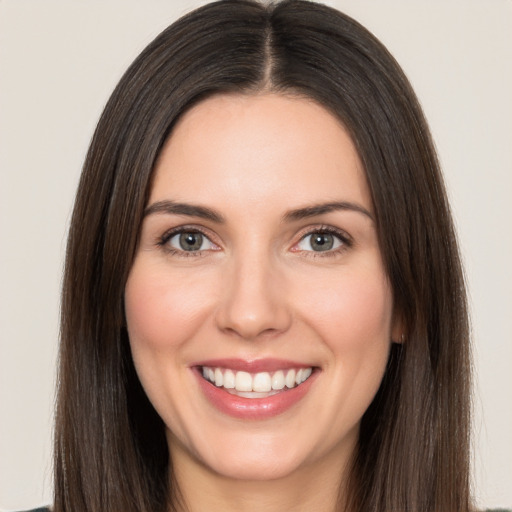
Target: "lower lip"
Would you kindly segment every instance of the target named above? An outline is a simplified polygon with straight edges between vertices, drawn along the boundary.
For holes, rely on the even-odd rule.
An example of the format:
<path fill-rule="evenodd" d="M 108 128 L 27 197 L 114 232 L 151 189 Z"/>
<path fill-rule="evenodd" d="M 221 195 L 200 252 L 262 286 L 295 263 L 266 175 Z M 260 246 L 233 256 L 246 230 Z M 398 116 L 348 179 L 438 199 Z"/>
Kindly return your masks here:
<path fill-rule="evenodd" d="M 223 413 L 236 418 L 247 419 L 260 420 L 274 417 L 285 412 L 296 404 L 307 394 L 319 372 L 315 371 L 306 381 L 296 387 L 265 398 L 246 398 L 231 394 L 223 388 L 217 387 L 202 377 L 199 368 L 195 368 L 195 373 L 202 391 L 207 398 L 217 409 Z"/>

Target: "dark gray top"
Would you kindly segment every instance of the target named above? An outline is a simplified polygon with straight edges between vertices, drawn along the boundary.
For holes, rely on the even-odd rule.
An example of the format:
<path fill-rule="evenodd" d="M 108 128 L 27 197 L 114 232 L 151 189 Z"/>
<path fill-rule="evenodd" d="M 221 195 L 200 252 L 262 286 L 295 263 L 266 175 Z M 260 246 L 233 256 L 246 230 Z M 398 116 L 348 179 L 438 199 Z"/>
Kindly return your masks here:
<path fill-rule="evenodd" d="M 50 512 L 50 509 L 47 507 L 42 507 L 40 508 L 34 509 L 24 512 Z M 500 508 L 501 509 L 488 509 L 484 512 L 512 512 L 512 510 L 508 509 L 504 509 Z"/>

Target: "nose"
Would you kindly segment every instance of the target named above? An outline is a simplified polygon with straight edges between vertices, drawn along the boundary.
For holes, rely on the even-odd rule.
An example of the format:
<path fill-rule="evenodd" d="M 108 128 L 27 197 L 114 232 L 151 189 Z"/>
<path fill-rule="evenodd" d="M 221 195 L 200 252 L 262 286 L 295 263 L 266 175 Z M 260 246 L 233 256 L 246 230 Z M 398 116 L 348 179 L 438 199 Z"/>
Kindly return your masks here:
<path fill-rule="evenodd" d="M 223 332 L 235 335 L 242 339 L 249 340 L 255 340 L 262 337 L 276 335 L 285 331 L 290 327 L 292 316 L 286 296 L 286 288 L 283 276 L 277 267 L 264 258 L 256 258 L 252 257 L 233 264 L 228 277 L 224 282 L 224 287 L 221 302 L 217 311 L 217 325 Z"/>

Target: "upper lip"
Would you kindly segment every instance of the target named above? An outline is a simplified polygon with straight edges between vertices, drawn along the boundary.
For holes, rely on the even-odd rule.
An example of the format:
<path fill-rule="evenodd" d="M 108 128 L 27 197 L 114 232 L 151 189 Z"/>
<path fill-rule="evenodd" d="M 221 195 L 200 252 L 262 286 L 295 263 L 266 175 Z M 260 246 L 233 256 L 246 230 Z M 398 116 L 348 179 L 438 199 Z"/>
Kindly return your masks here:
<path fill-rule="evenodd" d="M 268 372 L 287 369 L 311 368 L 313 365 L 290 360 L 271 358 L 266 358 L 247 360 L 236 358 L 222 358 L 220 359 L 214 359 L 204 360 L 194 363 L 191 367 L 203 367 L 224 368 L 239 371 L 244 371 L 249 373 Z"/>

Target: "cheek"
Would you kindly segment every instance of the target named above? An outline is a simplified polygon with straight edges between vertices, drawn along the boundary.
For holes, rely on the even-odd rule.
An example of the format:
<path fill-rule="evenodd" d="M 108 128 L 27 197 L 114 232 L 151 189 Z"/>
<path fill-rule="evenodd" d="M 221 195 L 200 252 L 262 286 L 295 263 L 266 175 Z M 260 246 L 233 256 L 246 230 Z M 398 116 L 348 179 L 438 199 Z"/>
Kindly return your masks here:
<path fill-rule="evenodd" d="M 138 345 L 144 345 L 163 350 L 177 346 L 189 338 L 202 322 L 209 306 L 205 301 L 205 297 L 212 297 L 211 293 L 205 293 L 205 281 L 198 283 L 198 277 L 191 276 L 190 272 L 179 275 L 168 271 L 164 272 L 157 268 L 138 266 L 136 262 L 129 276 L 125 291 L 125 307 L 128 331 L 133 350 Z"/>
<path fill-rule="evenodd" d="M 324 281 L 318 280 L 306 288 L 309 292 L 306 298 L 303 294 L 301 301 L 304 314 L 310 324 L 314 324 L 315 329 L 321 331 L 323 339 L 329 346 L 332 351 L 363 350 L 376 343 L 388 345 L 391 339 L 392 299 L 391 289 L 383 271 L 370 269 L 340 271 L 338 275 L 329 275 Z"/>

